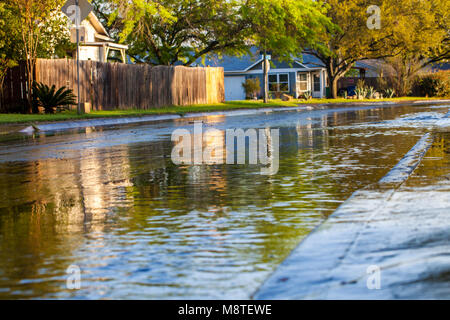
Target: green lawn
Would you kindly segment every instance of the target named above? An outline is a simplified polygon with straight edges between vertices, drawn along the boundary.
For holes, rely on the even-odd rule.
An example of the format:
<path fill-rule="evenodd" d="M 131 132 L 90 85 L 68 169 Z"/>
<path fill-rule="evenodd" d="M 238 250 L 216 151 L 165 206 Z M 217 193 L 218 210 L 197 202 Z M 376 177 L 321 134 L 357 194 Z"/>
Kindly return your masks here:
<path fill-rule="evenodd" d="M 379 102 L 386 102 L 395 101 L 393 102 L 416 100 L 430 100 L 439 98 L 425 98 L 406 97 L 402 98 L 383 99 L 373 100 L 358 100 L 336 99 L 313 99 L 308 101 L 300 100 L 293 100 L 288 102 L 284 102 L 280 100 L 270 100 L 266 105 L 260 100 L 233 101 L 217 104 L 182 106 L 176 106 L 145 110 L 129 109 L 131 110 L 94 111 L 88 114 L 77 115 L 75 111 L 67 111 L 55 114 L 0 114 L 0 124 L 13 123 L 29 123 L 45 121 L 58 121 L 84 119 L 141 116 L 159 114 L 182 114 L 192 112 L 199 112 L 218 111 L 240 109 L 249 109 L 283 107 L 295 107 L 300 105 L 323 104 L 335 103 L 339 104 L 344 103 Z"/>

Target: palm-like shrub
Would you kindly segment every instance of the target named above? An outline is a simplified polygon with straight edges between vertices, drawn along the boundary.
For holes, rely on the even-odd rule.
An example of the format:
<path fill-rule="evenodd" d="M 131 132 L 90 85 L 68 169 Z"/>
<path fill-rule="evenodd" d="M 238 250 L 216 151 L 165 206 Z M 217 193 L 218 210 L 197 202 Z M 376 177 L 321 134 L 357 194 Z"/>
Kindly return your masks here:
<path fill-rule="evenodd" d="M 57 90 L 54 84 L 51 88 L 49 86 L 44 84 L 35 82 L 33 85 L 33 94 L 34 100 L 37 106 L 44 108 L 44 113 L 53 113 L 56 111 L 61 111 L 69 108 L 70 105 L 76 104 L 76 100 L 72 90 L 67 88 L 63 86 Z"/>
<path fill-rule="evenodd" d="M 392 98 L 394 96 L 395 92 L 395 90 L 391 88 L 387 88 L 385 91 L 385 94 L 388 98 Z"/>
<path fill-rule="evenodd" d="M 365 96 L 369 99 L 375 99 L 375 98 L 377 91 L 373 88 L 375 87 L 369 86 L 367 89 L 367 96 Z"/>
<path fill-rule="evenodd" d="M 256 98 L 261 89 L 260 88 L 260 82 L 259 78 L 254 78 L 252 79 L 247 79 L 242 85 L 245 91 L 247 99 L 248 98 Z"/>
<path fill-rule="evenodd" d="M 303 92 L 303 98 L 306 100 L 308 100 L 312 98 L 312 94 L 311 91 L 307 91 Z"/>

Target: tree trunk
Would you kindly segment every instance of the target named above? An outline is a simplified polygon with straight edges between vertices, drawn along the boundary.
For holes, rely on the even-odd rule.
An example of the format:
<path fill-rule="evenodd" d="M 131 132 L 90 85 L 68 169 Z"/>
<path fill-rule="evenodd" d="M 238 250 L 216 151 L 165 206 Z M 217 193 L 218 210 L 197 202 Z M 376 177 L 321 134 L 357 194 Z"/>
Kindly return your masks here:
<path fill-rule="evenodd" d="M 6 108 L 4 104 L 4 84 L 6 76 L 6 71 L 4 72 L 2 72 L 2 74 L 0 77 L 0 112 L 6 112 Z"/>
<path fill-rule="evenodd" d="M 331 82 L 331 92 L 333 100 L 338 98 L 338 80 L 339 80 L 336 76 Z"/>
<path fill-rule="evenodd" d="M 31 65 L 28 64 L 28 61 L 27 64 L 27 87 L 28 85 L 27 92 L 28 111 L 29 114 L 33 113 L 32 93 L 33 74 L 33 71 Z"/>
<path fill-rule="evenodd" d="M 330 85 L 330 90 L 331 96 L 334 100 L 335 99 L 338 97 L 338 81 L 340 77 L 333 73 L 330 69 L 330 67 L 328 67 L 327 70 L 328 77 Z"/>
<path fill-rule="evenodd" d="M 27 82 L 28 88 L 27 93 L 28 113 L 32 114 L 33 113 L 38 113 L 38 111 L 37 107 L 33 105 L 33 93 L 32 89 L 35 78 L 35 73 L 36 59 L 27 59 L 27 65 L 26 63 L 27 69 L 26 67 L 27 73 Z"/>

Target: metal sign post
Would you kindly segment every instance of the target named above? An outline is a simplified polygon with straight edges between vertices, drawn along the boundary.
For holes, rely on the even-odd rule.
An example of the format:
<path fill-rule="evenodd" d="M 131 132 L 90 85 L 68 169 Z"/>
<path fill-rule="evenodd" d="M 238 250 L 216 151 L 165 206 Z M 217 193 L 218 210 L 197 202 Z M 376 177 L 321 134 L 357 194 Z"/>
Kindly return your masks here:
<path fill-rule="evenodd" d="M 82 113 L 80 99 L 80 86 L 79 67 L 79 56 L 80 52 L 79 47 L 79 32 L 80 22 L 81 22 L 79 18 L 80 13 L 79 4 L 79 0 L 75 0 L 75 4 L 77 8 L 76 27 L 76 43 L 77 49 L 76 60 L 77 66 L 77 114 L 79 115 Z"/>
<path fill-rule="evenodd" d="M 67 15 L 73 24 L 75 24 L 76 32 L 76 48 L 77 78 L 77 113 L 79 114 L 83 113 L 82 111 L 80 99 L 80 88 L 79 65 L 80 50 L 79 39 L 79 31 L 81 22 L 86 18 L 93 9 L 93 6 L 86 0 L 67 0 L 66 4 L 61 9 L 63 13 Z"/>

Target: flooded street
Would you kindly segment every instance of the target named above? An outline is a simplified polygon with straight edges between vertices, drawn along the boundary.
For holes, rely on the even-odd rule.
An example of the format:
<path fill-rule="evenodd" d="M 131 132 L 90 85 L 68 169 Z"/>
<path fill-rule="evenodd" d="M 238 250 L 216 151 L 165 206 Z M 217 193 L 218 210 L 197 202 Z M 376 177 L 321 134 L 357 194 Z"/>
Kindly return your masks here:
<path fill-rule="evenodd" d="M 204 116 L 203 126 L 222 130 L 233 128 L 280 128 L 279 172 L 272 176 L 260 175 L 260 165 L 174 165 L 170 157 L 173 146 L 171 135 L 176 127 L 192 130 L 193 122 L 187 119 L 133 126 L 88 128 L 63 132 L 0 135 L 0 298 L 165 299 L 185 298 L 234 299 L 248 299 L 300 241 L 322 222 L 355 191 L 376 183 L 449 111 L 449 105 L 411 106 L 344 107 L 331 109 L 273 112 L 265 114 L 233 116 Z M 440 133 L 417 172 L 404 187 L 416 190 L 427 188 L 435 176 L 448 176 L 448 134 Z M 81 289 L 71 291 L 66 287 L 67 269 L 71 264 L 81 268 Z M 442 183 L 442 196 L 449 197 L 448 184 Z"/>

